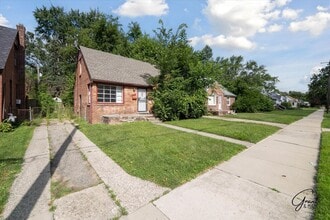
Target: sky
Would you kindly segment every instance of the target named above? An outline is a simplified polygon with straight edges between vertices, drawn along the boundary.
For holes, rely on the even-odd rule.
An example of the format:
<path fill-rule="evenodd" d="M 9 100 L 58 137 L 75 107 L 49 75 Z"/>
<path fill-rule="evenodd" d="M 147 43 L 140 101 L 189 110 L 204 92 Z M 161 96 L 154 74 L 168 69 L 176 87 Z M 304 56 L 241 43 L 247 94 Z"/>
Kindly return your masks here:
<path fill-rule="evenodd" d="M 153 31 L 159 27 L 159 18 L 164 21 L 165 27 L 171 28 L 175 31 L 180 24 L 184 23 L 188 25 L 187 33 L 191 44 L 197 51 L 208 45 L 213 49 L 213 57 L 226 57 L 242 55 L 246 61 L 253 60 L 260 65 L 264 65 L 270 75 L 278 77 L 280 81 L 276 87 L 282 91 L 299 91 L 306 92 L 311 74 L 317 74 L 319 69 L 325 66 L 330 60 L 330 0 L 89 0 L 0 0 L 0 25 L 12 27 L 19 23 L 24 24 L 28 31 L 33 32 L 37 24 L 33 15 L 34 10 L 43 6 L 50 7 L 51 5 L 63 7 L 65 10 L 76 9 L 87 12 L 91 9 L 97 9 L 105 13 L 118 17 L 126 32 L 129 23 L 133 21 L 139 23 L 143 31 L 153 37 Z"/>

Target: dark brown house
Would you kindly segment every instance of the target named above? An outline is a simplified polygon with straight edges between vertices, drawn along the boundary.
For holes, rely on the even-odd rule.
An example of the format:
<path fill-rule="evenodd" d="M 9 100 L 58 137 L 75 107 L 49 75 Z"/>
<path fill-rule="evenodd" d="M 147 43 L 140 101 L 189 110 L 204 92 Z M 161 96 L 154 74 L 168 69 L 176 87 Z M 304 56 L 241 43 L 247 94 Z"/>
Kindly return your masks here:
<path fill-rule="evenodd" d="M 148 93 L 152 90 L 152 86 L 148 84 L 147 79 L 151 76 L 155 76 L 159 75 L 159 70 L 152 65 L 148 63 L 133 59 L 80 46 L 76 69 L 76 78 L 74 92 L 74 109 L 75 113 L 86 120 L 91 123 L 98 123 L 102 122 L 105 116 L 118 115 L 126 115 L 130 114 L 149 113 L 153 104 L 148 98 Z"/>
<path fill-rule="evenodd" d="M 233 113 L 232 106 L 234 103 L 236 99 L 236 95 L 227 90 L 227 89 L 218 83 L 213 83 L 215 84 L 211 87 L 207 89 L 208 97 L 208 101 L 207 105 L 208 111 L 214 114 L 222 115 L 223 114 L 228 114 Z"/>
<path fill-rule="evenodd" d="M 25 108 L 25 27 L 22 25 L 17 25 L 17 29 L 7 28 L 9 27 L 0 26 L 0 122 L 7 118 L 9 113 L 11 113 L 16 116 L 19 108 Z"/>

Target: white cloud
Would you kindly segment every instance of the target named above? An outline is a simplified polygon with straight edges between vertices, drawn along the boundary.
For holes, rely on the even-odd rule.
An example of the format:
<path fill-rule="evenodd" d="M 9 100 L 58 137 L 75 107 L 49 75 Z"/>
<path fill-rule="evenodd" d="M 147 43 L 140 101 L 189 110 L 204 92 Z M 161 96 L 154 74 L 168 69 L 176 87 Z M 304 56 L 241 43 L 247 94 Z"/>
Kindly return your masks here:
<path fill-rule="evenodd" d="M 304 31 L 310 32 L 311 35 L 317 36 L 321 34 L 325 29 L 330 28 L 330 13 L 326 12 L 319 11 L 319 12 L 312 16 L 309 16 L 305 18 L 305 20 L 290 23 L 289 30 L 293 32 Z"/>
<path fill-rule="evenodd" d="M 190 11 L 186 8 L 184 8 L 184 12 L 188 13 Z"/>
<path fill-rule="evenodd" d="M 326 11 L 330 8 L 326 8 L 322 6 L 317 6 L 317 10 L 320 11 Z"/>
<path fill-rule="evenodd" d="M 4 26 L 8 26 L 9 25 L 9 21 L 1 14 L 0 15 L 0 25 Z"/>
<path fill-rule="evenodd" d="M 120 6 L 115 10 L 113 12 L 118 14 L 122 16 L 132 17 L 147 16 L 159 16 L 164 15 L 168 13 L 169 7 L 165 1 L 166 0 L 126 0 L 126 2 Z"/>
<path fill-rule="evenodd" d="M 242 4 L 242 2 L 238 0 L 209 0 L 207 6 L 204 10 L 204 12 L 210 21 L 217 30 L 227 35 L 240 36 L 244 36 L 246 37 L 255 35 L 259 29 L 263 28 L 267 24 L 267 20 L 265 17 L 268 12 L 269 1 L 265 0 L 253 1 L 249 1 L 249 3 Z"/>
<path fill-rule="evenodd" d="M 221 47 L 227 47 L 245 49 L 250 50 L 256 48 L 256 43 L 252 42 L 251 38 L 253 38 L 257 33 L 274 32 L 282 30 L 282 26 L 277 24 L 273 24 L 273 21 L 280 18 L 282 8 L 292 0 L 249 0 L 244 3 L 240 0 L 208 0 L 206 6 L 203 11 L 213 27 L 217 37 L 210 37 L 210 35 L 205 35 L 201 37 L 193 38 L 193 42 L 203 42 L 204 44 L 213 45 Z"/>
<path fill-rule="evenodd" d="M 246 49 L 249 50 L 253 49 L 257 46 L 252 42 L 245 37 L 241 37 L 229 36 L 227 37 L 223 35 L 216 36 L 208 35 L 204 35 L 200 37 L 194 37 L 189 39 L 192 46 L 194 46 L 199 43 L 202 42 L 207 45 L 212 46 L 217 46 L 231 49 L 232 48 Z"/>
<path fill-rule="evenodd" d="M 283 26 L 282 25 L 274 24 L 272 25 L 270 25 L 267 29 L 267 31 L 271 33 L 276 32 L 278 32 L 282 30 L 283 28 Z"/>
<path fill-rule="evenodd" d="M 284 6 L 290 2 L 292 1 L 290 0 L 275 0 L 275 4 L 280 7 Z"/>
<path fill-rule="evenodd" d="M 291 8 L 287 8 L 283 10 L 282 13 L 282 17 L 286 19 L 289 19 L 294 20 L 298 18 L 300 13 L 303 11 L 299 9 L 300 10 L 289 9 Z"/>

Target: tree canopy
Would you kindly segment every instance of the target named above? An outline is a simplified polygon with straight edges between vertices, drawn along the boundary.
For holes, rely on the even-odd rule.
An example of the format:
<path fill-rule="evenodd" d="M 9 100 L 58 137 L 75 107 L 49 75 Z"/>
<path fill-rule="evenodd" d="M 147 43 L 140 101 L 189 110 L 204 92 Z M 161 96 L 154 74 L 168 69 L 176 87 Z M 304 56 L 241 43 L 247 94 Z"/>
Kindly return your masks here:
<path fill-rule="evenodd" d="M 328 110 L 327 96 L 329 92 L 330 69 L 330 62 L 329 62 L 326 67 L 322 68 L 319 73 L 320 74 L 314 74 L 311 78 L 310 84 L 307 86 L 309 87 L 308 96 L 310 100 L 311 105 L 326 105 Z"/>
<path fill-rule="evenodd" d="M 77 10 L 66 11 L 60 7 L 51 6 L 50 8 L 43 7 L 35 9 L 34 16 L 37 22 L 35 33 L 27 33 L 27 63 L 32 67 L 40 66 L 42 77 L 38 88 L 39 93 L 46 93 L 52 96 L 59 96 L 67 104 L 73 104 L 74 74 L 78 49 L 79 45 L 145 61 L 157 66 L 160 71 L 160 76 L 149 80 L 154 84 L 154 90 L 151 96 L 154 102 L 154 113 L 163 120 L 170 120 L 199 117 L 206 113 L 206 108 L 205 104 L 207 99 L 206 88 L 216 80 L 223 85 L 230 91 L 239 96 L 235 108 L 240 111 L 252 111 L 269 110 L 269 100 L 261 94 L 274 90 L 277 78 L 269 75 L 265 67 L 253 61 L 244 62 L 243 56 L 233 56 L 229 58 L 213 58 L 212 48 L 207 45 L 199 51 L 192 48 L 187 37 L 187 25 L 182 24 L 175 30 L 166 27 L 162 20 L 159 21 L 159 26 L 153 33 L 153 37 L 143 32 L 138 22 L 131 22 L 128 26 L 126 34 L 117 18 L 103 13 L 97 10 L 91 10 L 87 12 L 81 12 Z M 45 95 L 41 97 L 50 97 Z"/>

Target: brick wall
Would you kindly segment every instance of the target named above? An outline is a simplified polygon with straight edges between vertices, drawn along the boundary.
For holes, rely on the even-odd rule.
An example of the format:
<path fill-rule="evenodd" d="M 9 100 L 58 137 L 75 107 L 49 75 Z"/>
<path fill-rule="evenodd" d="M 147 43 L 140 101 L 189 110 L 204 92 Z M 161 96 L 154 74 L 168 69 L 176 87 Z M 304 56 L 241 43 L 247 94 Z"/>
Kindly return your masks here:
<path fill-rule="evenodd" d="M 228 113 L 231 109 L 231 107 L 234 103 L 235 101 L 235 97 L 229 97 L 230 99 L 230 104 L 228 107 L 227 102 L 227 98 L 224 94 L 222 90 L 218 88 L 210 90 L 208 90 L 208 95 L 216 94 L 216 105 L 208 105 L 207 107 L 208 111 L 212 112 L 216 112 L 220 114 L 224 114 Z M 219 112 L 219 105 L 221 105 L 221 112 Z M 219 101 L 219 95 L 221 98 L 221 104 Z"/>
<path fill-rule="evenodd" d="M 98 103 L 97 100 L 97 83 L 93 83 L 92 96 L 92 118 L 91 123 L 98 123 L 102 122 L 102 117 L 103 115 L 126 114 L 134 114 L 138 113 L 138 108 L 137 91 L 138 87 L 132 86 L 123 86 L 123 103 Z M 150 112 L 152 106 L 152 102 L 148 100 L 147 106 L 147 110 Z M 151 89 L 147 89 L 147 93 L 150 93 Z"/>
<path fill-rule="evenodd" d="M 17 116 L 17 109 L 25 108 L 25 46 L 25 29 L 23 25 L 17 25 L 18 32 L 18 36 L 15 41 L 10 51 L 4 68 L 1 74 L 0 87 L 0 121 L 8 117 L 8 113 L 12 113 Z M 21 102 L 20 104 L 16 104 L 16 100 L 20 100 Z"/>
<path fill-rule="evenodd" d="M 88 86 L 90 83 L 90 81 L 85 62 L 81 55 L 82 54 L 79 54 L 78 59 L 76 70 L 76 76 L 74 94 L 74 108 L 75 114 L 81 117 L 90 122 L 91 122 L 90 105 L 88 101 Z"/>
<path fill-rule="evenodd" d="M 76 77 L 74 93 L 74 108 L 75 114 L 81 117 L 86 119 L 89 123 L 101 123 L 103 115 L 124 114 L 134 114 L 138 113 L 137 104 L 138 106 L 137 97 L 137 91 L 138 87 L 134 86 L 122 85 L 119 86 L 123 86 L 123 103 L 97 103 L 97 82 L 91 82 L 87 69 L 86 65 L 83 58 L 79 52 L 77 65 L 76 70 Z M 150 113 L 150 111 L 153 103 L 149 100 L 147 104 L 147 108 Z M 90 85 L 90 102 L 89 104 L 88 97 L 88 85 Z M 150 93 L 151 89 L 147 89 L 147 93 Z M 103 85 L 107 83 L 102 82 Z"/>

